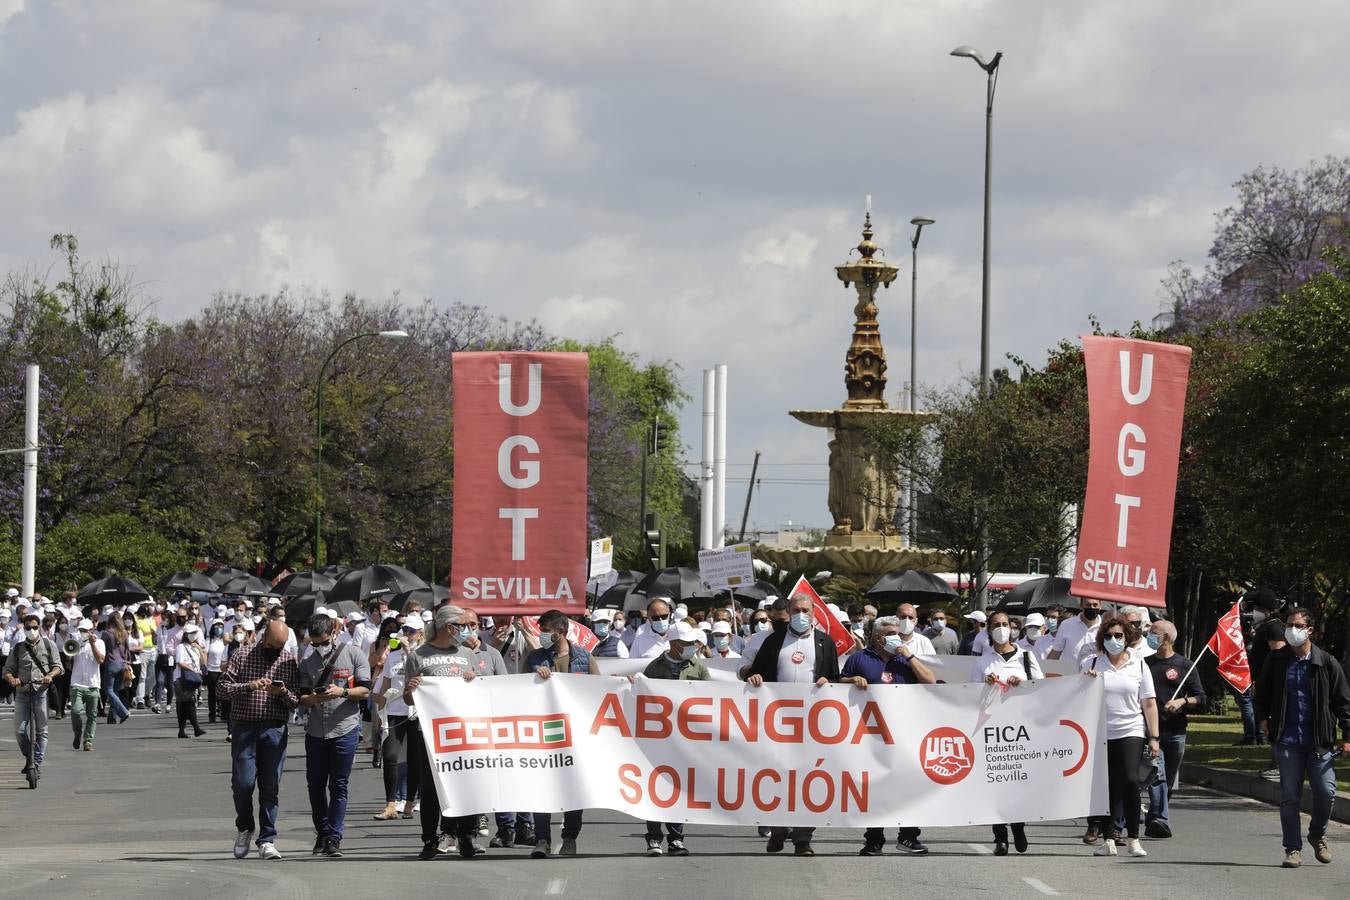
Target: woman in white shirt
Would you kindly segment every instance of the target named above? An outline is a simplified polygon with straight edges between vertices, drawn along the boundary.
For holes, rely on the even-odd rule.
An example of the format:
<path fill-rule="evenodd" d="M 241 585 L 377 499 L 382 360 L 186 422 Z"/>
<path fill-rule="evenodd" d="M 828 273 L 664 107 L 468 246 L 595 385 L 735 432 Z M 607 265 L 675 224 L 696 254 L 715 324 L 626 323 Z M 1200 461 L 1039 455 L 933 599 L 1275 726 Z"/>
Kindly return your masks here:
<path fill-rule="evenodd" d="M 1098 653 L 1083 662 L 1082 670 L 1086 675 L 1104 679 L 1104 702 L 1107 725 L 1107 753 L 1110 808 L 1114 810 L 1118 803 L 1123 805 L 1130 856 L 1147 856 L 1139 840 L 1140 800 L 1139 772 L 1147 738 L 1147 753 L 1151 758 L 1159 755 L 1159 724 L 1155 690 L 1150 670 L 1141 658 L 1136 657 L 1127 650 L 1139 637 L 1139 626 L 1122 618 L 1107 617 L 1103 620 L 1096 639 Z M 1110 832 L 1111 815 L 1094 817 L 1089 820 L 1089 836 L 1100 835 L 1104 841 L 1094 855 L 1109 856 L 1118 854 Z"/>
<path fill-rule="evenodd" d="M 990 651 L 976 658 L 972 668 L 970 681 L 1005 685 L 1011 689 L 1026 682 L 1042 680 L 1043 674 L 1035 653 L 1013 643 L 1014 633 L 1006 612 L 996 611 L 987 621 Z M 1009 826 L 1005 822 L 992 825 L 995 846 L 994 855 L 1007 856 Z M 1024 853 L 1029 848 L 1023 823 L 1011 823 L 1012 838 L 1017 852 Z"/>
<path fill-rule="evenodd" d="M 388 727 L 381 746 L 386 805 L 384 811 L 372 817 L 378 820 L 389 820 L 401 815 L 405 818 L 412 818 L 412 804 L 407 796 L 407 762 L 403 760 L 405 728 L 418 727 L 414 724 L 404 726 L 411 712 L 403 699 L 404 676 L 403 671 L 405 657 L 421 643 L 422 623 L 419 617 L 411 616 L 405 621 L 398 638 L 398 649 L 390 649 L 383 663 L 383 672 L 375 698 L 376 704 L 382 707 L 387 715 Z M 400 802 L 404 805 L 401 811 L 398 807 Z"/>
<path fill-rule="evenodd" d="M 212 622 L 205 651 L 205 670 L 203 674 L 204 685 L 207 691 L 208 723 L 214 724 L 217 719 L 218 702 L 217 697 L 217 685 L 228 656 L 228 645 L 224 638 L 225 624 L 218 618 Z"/>
<path fill-rule="evenodd" d="M 201 643 L 200 630 L 197 625 L 189 623 L 184 628 L 176 653 L 176 664 L 174 668 L 174 695 L 177 708 L 178 738 L 187 738 L 186 727 L 188 723 L 192 724 L 195 736 L 199 737 L 206 733 L 198 724 L 196 708 L 198 689 L 204 680 L 206 652 Z"/>

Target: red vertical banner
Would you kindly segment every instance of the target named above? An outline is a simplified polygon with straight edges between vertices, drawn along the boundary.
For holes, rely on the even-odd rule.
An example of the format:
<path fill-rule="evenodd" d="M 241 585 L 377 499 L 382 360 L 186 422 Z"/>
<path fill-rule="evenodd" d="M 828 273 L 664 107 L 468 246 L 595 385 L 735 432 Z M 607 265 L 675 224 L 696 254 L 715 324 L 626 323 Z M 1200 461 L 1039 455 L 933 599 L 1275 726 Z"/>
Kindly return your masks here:
<path fill-rule="evenodd" d="M 588 356 L 582 353 L 477 352 L 452 354 L 454 461 L 454 489 L 451 588 L 453 600 L 487 614 L 529 614 L 555 608 L 571 614 L 584 611 L 586 581 L 588 417 Z"/>
<path fill-rule="evenodd" d="M 1146 606 L 1164 607 L 1182 427 L 1191 352 L 1189 347 L 1128 339 L 1087 336 L 1083 337 L 1090 416 L 1090 452 L 1088 478 L 1071 592 L 1075 595 Z"/>

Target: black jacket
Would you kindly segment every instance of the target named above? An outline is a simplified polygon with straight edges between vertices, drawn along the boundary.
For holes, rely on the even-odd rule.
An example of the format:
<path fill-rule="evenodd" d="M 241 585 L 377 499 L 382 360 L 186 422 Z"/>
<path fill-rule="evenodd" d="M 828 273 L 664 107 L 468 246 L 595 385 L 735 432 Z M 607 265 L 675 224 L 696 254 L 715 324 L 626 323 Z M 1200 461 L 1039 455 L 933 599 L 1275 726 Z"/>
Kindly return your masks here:
<path fill-rule="evenodd" d="M 778 660 L 787 634 L 787 630 L 775 632 L 765 639 L 757 651 L 747 676 L 757 674 L 766 682 L 776 682 L 778 673 Z M 826 634 L 818 629 L 814 629 L 815 655 L 813 681 L 823 677 L 832 682 L 838 682 L 840 678 L 838 656 L 833 640 Z"/>
<path fill-rule="evenodd" d="M 1309 682 L 1311 689 L 1312 736 L 1318 751 L 1327 751 L 1337 742 L 1336 729 L 1339 724 L 1342 740 L 1350 740 L 1350 685 L 1340 664 L 1322 649 L 1314 646 L 1309 655 Z M 1256 682 L 1254 694 L 1254 705 L 1257 721 L 1269 720 L 1269 739 L 1272 744 L 1277 743 L 1284 730 L 1287 669 L 1294 658 L 1293 649 L 1286 647 L 1270 653 Z"/>

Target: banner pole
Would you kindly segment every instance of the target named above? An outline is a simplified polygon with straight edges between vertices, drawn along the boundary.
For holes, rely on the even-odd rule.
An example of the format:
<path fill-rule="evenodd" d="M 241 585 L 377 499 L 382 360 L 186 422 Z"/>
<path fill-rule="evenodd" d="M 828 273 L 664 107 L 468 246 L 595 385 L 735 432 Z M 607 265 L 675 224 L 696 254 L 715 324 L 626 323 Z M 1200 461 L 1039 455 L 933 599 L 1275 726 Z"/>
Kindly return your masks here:
<path fill-rule="evenodd" d="M 1196 668 L 1201 657 L 1207 652 L 1211 652 L 1207 642 L 1200 654 L 1199 653 L 1186 674 L 1180 681 L 1176 691 L 1168 701 L 1176 699 L 1189 676 Z"/>

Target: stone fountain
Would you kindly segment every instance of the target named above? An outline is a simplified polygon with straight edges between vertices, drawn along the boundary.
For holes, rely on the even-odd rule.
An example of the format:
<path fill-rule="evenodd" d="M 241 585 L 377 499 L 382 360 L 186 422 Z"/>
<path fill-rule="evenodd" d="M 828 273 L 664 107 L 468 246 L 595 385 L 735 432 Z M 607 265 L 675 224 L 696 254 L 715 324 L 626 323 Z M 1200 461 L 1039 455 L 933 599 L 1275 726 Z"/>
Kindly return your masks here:
<path fill-rule="evenodd" d="M 887 362 L 878 324 L 877 288 L 888 288 L 898 275 L 899 268 L 879 258 L 868 211 L 856 257 L 836 267 L 836 274 L 846 289 L 851 286 L 856 290 L 852 339 L 845 356 L 844 376 L 847 398 L 841 408 L 793 410 L 789 414 L 802 423 L 829 430 L 829 474 L 828 506 L 833 522 L 822 547 L 797 549 L 756 548 L 756 555 L 784 569 L 815 567 L 853 578 L 866 578 L 905 568 L 931 568 L 942 563 L 942 553 L 908 546 L 894 524 L 901 491 L 892 474 L 884 472 L 868 446 L 868 426 L 890 419 L 921 418 L 927 414 L 889 408 L 885 398 Z"/>

